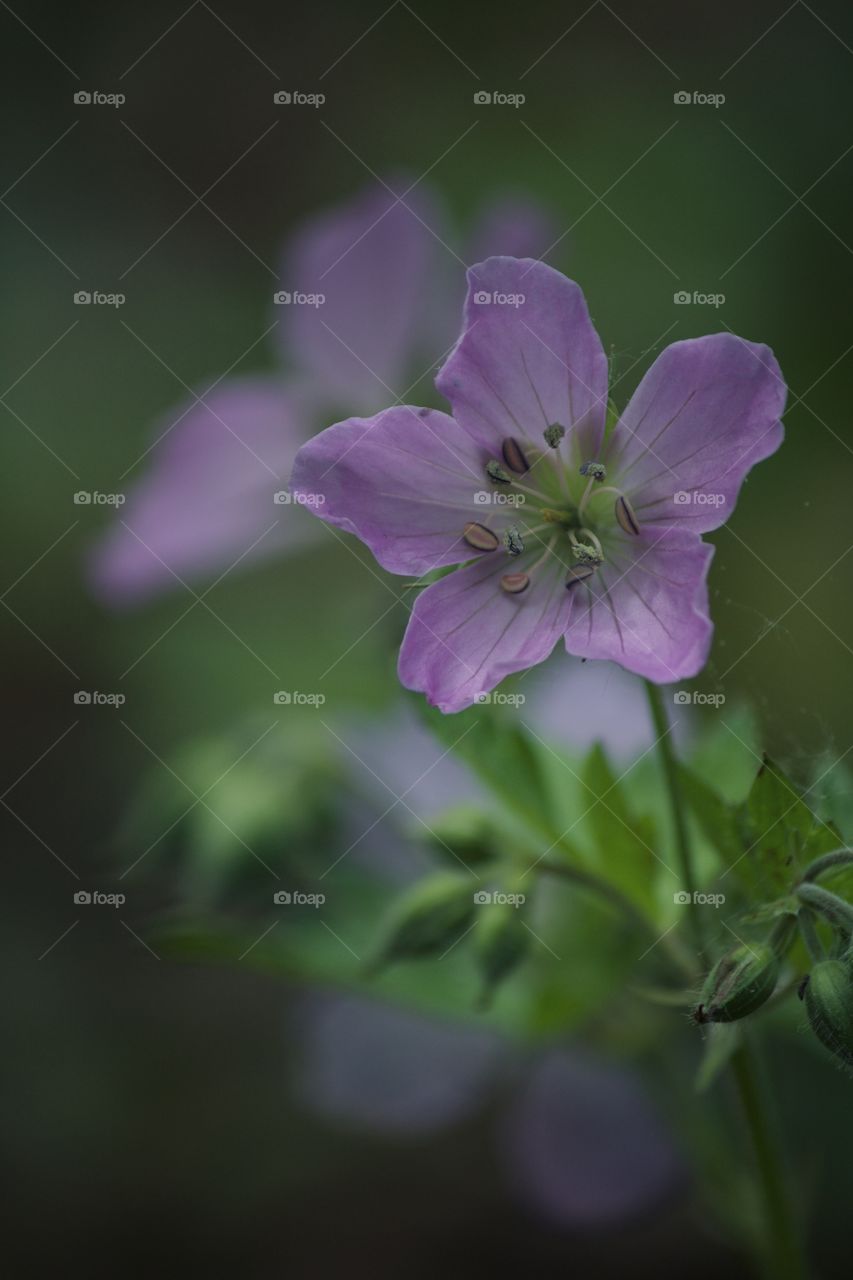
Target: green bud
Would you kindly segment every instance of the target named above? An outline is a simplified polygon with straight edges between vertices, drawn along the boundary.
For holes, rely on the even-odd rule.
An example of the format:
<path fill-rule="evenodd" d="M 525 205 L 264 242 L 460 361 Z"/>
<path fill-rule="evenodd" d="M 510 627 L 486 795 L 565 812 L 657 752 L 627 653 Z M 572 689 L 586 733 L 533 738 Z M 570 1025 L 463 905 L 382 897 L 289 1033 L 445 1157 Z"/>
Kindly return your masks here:
<path fill-rule="evenodd" d="M 486 863 L 494 857 L 495 838 L 489 818 L 474 806 L 459 805 L 445 811 L 430 820 L 429 830 L 417 829 L 432 850 L 459 871 L 466 866 Z"/>
<path fill-rule="evenodd" d="M 398 901 L 389 920 L 377 957 L 372 966 L 374 971 L 396 961 L 443 954 L 453 946 L 469 928 L 475 906 L 471 879 L 462 875 L 439 873 L 422 880 Z"/>
<path fill-rule="evenodd" d="M 821 1043 L 848 1066 L 853 1067 L 853 978 L 849 964 L 842 960 L 833 959 L 820 962 L 814 966 L 801 992 L 811 1027 Z"/>
<path fill-rule="evenodd" d="M 781 967 L 781 955 L 768 941 L 750 946 L 742 945 L 723 956 L 713 967 L 706 980 L 699 1003 L 692 1015 L 697 1023 L 736 1021 L 754 1012 L 769 999 L 775 988 Z"/>
<path fill-rule="evenodd" d="M 477 964 L 483 979 L 482 1004 L 488 1004 L 497 985 L 506 978 L 525 957 L 528 951 L 532 935 L 523 922 L 520 908 L 516 904 L 499 901 L 478 905 L 478 916 L 474 937 L 474 944 Z"/>

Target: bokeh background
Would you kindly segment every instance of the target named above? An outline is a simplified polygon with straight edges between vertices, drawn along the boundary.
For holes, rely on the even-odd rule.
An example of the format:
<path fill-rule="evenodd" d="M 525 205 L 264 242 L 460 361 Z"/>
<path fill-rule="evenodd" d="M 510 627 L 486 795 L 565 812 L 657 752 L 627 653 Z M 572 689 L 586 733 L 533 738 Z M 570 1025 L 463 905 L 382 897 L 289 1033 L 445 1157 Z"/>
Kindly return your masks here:
<path fill-rule="evenodd" d="M 2 1245 L 13 1274 L 46 1274 L 61 1265 L 147 1276 L 155 1266 L 190 1274 L 431 1276 L 442 1268 L 478 1275 L 527 1267 L 546 1273 L 682 1275 L 686 1253 L 697 1275 L 739 1267 L 723 1242 L 696 1230 L 688 1178 L 678 1177 L 654 1205 L 615 1223 L 561 1223 L 515 1195 L 493 1156 L 500 1091 L 441 1132 L 386 1136 L 320 1115 L 292 1084 L 304 1067 L 302 991 L 239 967 L 182 966 L 156 957 L 144 941 L 150 921 L 181 896 L 167 856 L 128 885 L 122 913 L 75 909 L 77 883 L 112 889 L 129 856 L 127 821 L 160 758 L 173 763 L 189 743 L 271 715 L 271 667 L 295 690 L 323 688 L 329 713 L 360 726 L 399 713 L 393 662 L 406 615 L 391 602 L 382 584 L 331 538 L 300 554 L 227 576 L 209 598 L 217 618 L 180 589 L 136 611 L 112 612 L 87 589 L 83 564 L 113 512 L 72 503 L 77 489 L 111 492 L 151 440 L 152 423 L 251 349 L 240 371 L 273 369 L 279 355 L 265 340 L 281 244 L 309 217 L 375 184 L 374 173 L 425 174 L 461 235 L 493 197 L 511 192 L 539 201 L 565 235 L 548 259 L 580 282 L 612 358 L 622 403 L 654 352 L 669 341 L 723 328 L 773 346 L 791 388 L 785 447 L 752 476 L 731 527 L 714 535 L 715 650 L 701 685 L 755 705 L 766 746 L 804 776 L 850 747 L 850 482 L 853 22 L 844 4 L 540 3 L 517 8 L 437 2 L 285 6 L 260 0 L 102 5 L 20 1 L 1 8 L 5 135 L 0 213 L 2 414 L 4 806 L 7 833 L 2 911 L 7 1042 L 3 1118 L 16 1218 Z M 793 1056 L 779 1075 L 793 1114 L 807 1109 L 816 1124 L 847 1098 L 841 1075 Z M 831 1225 L 849 1193 L 829 1151 L 811 1177 L 830 1260 L 842 1230 Z M 275 107 L 272 93 L 285 87 L 327 95 L 321 109 Z M 122 309 L 74 306 L 79 287 L 126 293 Z M 78 688 L 123 692 L 124 708 L 73 705 Z M 79 88 L 127 95 L 121 108 L 74 105 Z M 474 105 L 480 89 L 525 94 L 523 107 Z M 725 295 L 721 307 L 675 304 L 677 290 Z M 286 725 L 295 760 L 316 730 Z M 673 101 L 683 91 L 725 95 L 720 105 Z"/>

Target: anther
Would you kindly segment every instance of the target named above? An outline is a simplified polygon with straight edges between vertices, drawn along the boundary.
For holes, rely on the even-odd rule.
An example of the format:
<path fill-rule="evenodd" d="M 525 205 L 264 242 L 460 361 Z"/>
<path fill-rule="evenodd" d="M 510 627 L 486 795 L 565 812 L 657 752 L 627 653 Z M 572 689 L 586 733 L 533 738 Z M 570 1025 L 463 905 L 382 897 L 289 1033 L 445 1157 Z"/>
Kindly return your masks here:
<path fill-rule="evenodd" d="M 566 587 L 570 589 L 587 580 L 595 574 L 595 567 L 588 564 L 580 564 L 571 567 L 567 573 L 566 582 Z"/>
<path fill-rule="evenodd" d="M 463 535 L 464 541 L 474 549 L 486 552 L 494 551 L 499 545 L 499 539 L 495 533 L 480 523 L 470 522 L 464 526 Z"/>
<path fill-rule="evenodd" d="M 553 449 L 558 448 L 566 433 L 566 428 L 556 422 L 546 427 L 543 433 L 546 443 Z"/>
<path fill-rule="evenodd" d="M 496 483 L 505 484 L 512 484 L 512 478 L 496 460 L 490 460 L 486 466 L 486 472 L 489 479 Z"/>
<path fill-rule="evenodd" d="M 579 469 L 582 476 L 589 477 L 597 481 L 601 481 L 605 479 L 606 475 L 606 469 L 603 463 L 593 461 L 586 461 Z"/>
<path fill-rule="evenodd" d="M 589 565 L 593 567 L 599 566 L 602 562 L 602 558 L 594 547 L 589 544 L 579 542 L 575 542 L 572 549 L 576 558 L 580 561 L 582 565 Z"/>
<path fill-rule="evenodd" d="M 638 536 L 640 532 L 640 527 L 630 502 L 623 494 L 616 499 L 614 511 L 616 519 L 622 529 L 631 536 Z"/>
<path fill-rule="evenodd" d="M 516 526 L 510 526 L 504 533 L 503 539 L 505 548 L 510 555 L 516 556 L 521 554 L 524 549 L 523 541 L 520 532 Z"/>
<path fill-rule="evenodd" d="M 530 584 L 530 578 L 528 574 L 524 573 L 512 573 L 501 576 L 500 582 L 501 587 L 507 594 L 518 594 L 524 592 Z"/>
<path fill-rule="evenodd" d="M 517 440 L 508 436 L 502 442 L 502 455 L 508 467 L 513 471 L 519 474 L 523 474 L 529 470 L 529 463 Z"/>

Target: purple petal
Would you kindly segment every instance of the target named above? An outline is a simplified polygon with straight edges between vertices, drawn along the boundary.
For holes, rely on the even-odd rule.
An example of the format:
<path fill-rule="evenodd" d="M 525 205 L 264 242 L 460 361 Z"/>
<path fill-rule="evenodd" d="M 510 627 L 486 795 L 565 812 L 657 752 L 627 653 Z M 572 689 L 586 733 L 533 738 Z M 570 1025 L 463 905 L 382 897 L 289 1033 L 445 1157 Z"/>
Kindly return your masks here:
<path fill-rule="evenodd" d="M 462 537 L 466 522 L 484 519 L 483 512 L 493 508 L 478 506 L 474 495 L 488 490 L 484 467 L 488 456 L 449 416 L 438 411 L 399 406 L 367 419 L 353 418 L 331 427 L 304 445 L 297 456 L 291 483 L 294 490 L 308 496 L 320 518 L 357 535 L 369 547 L 381 565 L 394 573 L 420 575 L 440 566 L 456 564 L 471 558 L 474 553 Z M 510 516 L 497 512 L 492 523 L 508 522 Z"/>
<path fill-rule="evenodd" d="M 639 385 L 613 435 L 608 450 L 608 481 L 628 492 L 640 523 L 676 524 L 699 533 L 719 527 L 731 515 L 743 479 L 753 465 L 776 451 L 783 439 L 781 419 L 787 392 L 779 367 L 770 349 L 725 332 L 671 344 L 657 359 Z"/>
<path fill-rule="evenodd" d="M 708 605 L 707 574 L 714 548 L 689 531 L 649 526 L 637 537 L 624 536 L 611 544 L 607 560 L 589 581 L 572 589 L 573 611 L 565 637 L 567 652 L 584 658 L 607 659 L 661 684 L 695 676 L 705 665 L 713 631 Z"/>
<path fill-rule="evenodd" d="M 497 1036 L 471 1028 L 444 1024 L 357 997 L 330 997 L 313 1001 L 306 1007 L 303 1068 L 300 1089 L 311 1106 L 334 1119 L 382 1133 L 426 1133 L 453 1123 L 481 1105 L 505 1051 Z"/>
<path fill-rule="evenodd" d="M 97 593 L 112 604 L 130 603 L 180 585 L 177 578 L 193 578 L 225 569 L 246 552 L 245 562 L 313 538 L 310 516 L 290 505 L 274 505 L 273 495 L 284 488 L 295 452 L 308 431 L 306 407 L 296 404 L 279 382 L 262 378 L 244 378 L 225 381 L 201 402 L 168 414 L 156 425 L 152 452 L 140 465 L 146 468 L 90 557 L 89 577 Z"/>
<path fill-rule="evenodd" d="M 326 299 L 320 306 L 293 303 L 278 308 L 284 355 L 289 359 L 295 357 L 329 403 L 368 414 L 406 392 L 411 379 L 422 371 L 412 367 L 422 356 L 424 307 L 430 294 L 436 255 L 446 253 L 436 236 L 443 236 L 443 216 L 433 199 L 420 187 L 404 195 L 411 183 L 400 180 L 389 184 L 404 198 L 400 202 L 379 182 L 327 215 L 313 218 L 290 245 L 281 286 L 290 294 L 321 295 Z"/>
<path fill-rule="evenodd" d="M 668 1133 L 637 1078 L 621 1067 L 580 1055 L 554 1051 L 536 1069 L 519 1104 L 509 1113 L 505 1141 L 508 1168 L 519 1194 L 542 1215 L 562 1227 L 601 1227 L 647 1211 L 673 1191 L 685 1175 L 681 1160 Z"/>
<path fill-rule="evenodd" d="M 543 430 L 555 422 L 567 428 L 579 461 L 597 458 L 603 432 L 607 395 L 607 360 L 578 285 L 536 260 L 496 257 L 470 268 L 462 337 L 437 378 L 436 387 L 452 403 L 454 416 L 473 437 L 494 450 L 506 436 L 543 449 Z"/>
<path fill-rule="evenodd" d="M 552 556 L 532 572 L 530 585 L 525 592 L 514 596 L 501 589 L 501 575 L 526 571 L 537 556 L 533 551 L 511 558 L 500 549 L 434 583 L 417 597 L 400 653 L 398 674 L 405 687 L 424 692 L 430 702 L 446 713 L 459 711 L 477 701 L 480 695 L 494 688 L 505 676 L 545 660 L 568 624 L 572 604 L 563 582 L 563 567 Z"/>

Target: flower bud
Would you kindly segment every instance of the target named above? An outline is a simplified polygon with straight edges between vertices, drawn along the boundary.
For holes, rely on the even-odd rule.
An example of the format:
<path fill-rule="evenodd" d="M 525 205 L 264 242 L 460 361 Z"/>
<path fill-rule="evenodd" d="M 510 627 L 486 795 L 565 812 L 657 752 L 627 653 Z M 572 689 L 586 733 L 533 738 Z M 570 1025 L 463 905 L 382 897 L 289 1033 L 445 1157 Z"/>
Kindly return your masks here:
<path fill-rule="evenodd" d="M 828 959 L 820 962 L 814 966 L 801 993 L 812 1029 L 821 1042 L 847 1065 L 853 1067 L 853 975 L 849 964 L 840 959 Z"/>
<path fill-rule="evenodd" d="M 390 919 L 377 957 L 372 966 L 373 971 L 395 961 L 443 954 L 453 946 L 469 928 L 475 905 L 470 879 L 462 875 L 439 873 L 422 880 L 398 901 Z"/>
<path fill-rule="evenodd" d="M 532 935 L 523 923 L 519 906 L 512 902 L 498 902 L 479 907 L 474 939 L 477 964 L 483 979 L 482 1003 L 487 1005 L 495 988 L 523 959 L 527 953 Z"/>
<path fill-rule="evenodd" d="M 774 991 L 781 967 L 781 957 L 768 941 L 751 946 L 742 945 L 723 956 L 714 966 L 708 976 L 698 1005 L 693 1014 L 695 1022 L 732 1022 L 747 1016 L 764 1004 Z"/>

